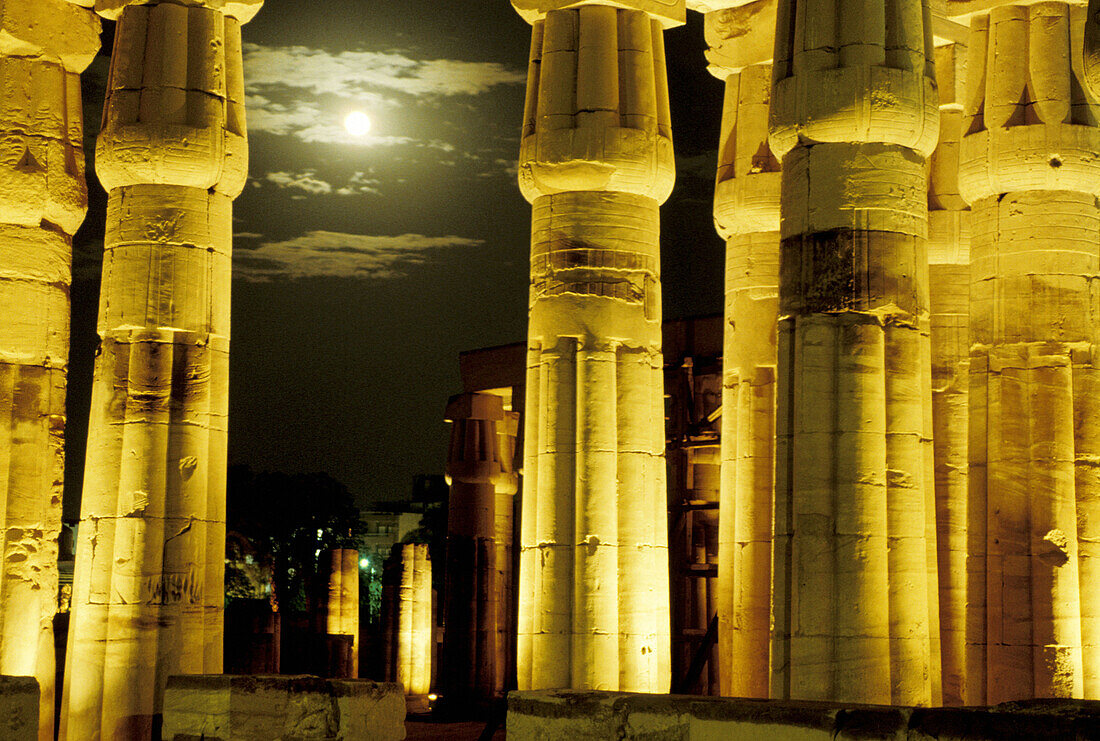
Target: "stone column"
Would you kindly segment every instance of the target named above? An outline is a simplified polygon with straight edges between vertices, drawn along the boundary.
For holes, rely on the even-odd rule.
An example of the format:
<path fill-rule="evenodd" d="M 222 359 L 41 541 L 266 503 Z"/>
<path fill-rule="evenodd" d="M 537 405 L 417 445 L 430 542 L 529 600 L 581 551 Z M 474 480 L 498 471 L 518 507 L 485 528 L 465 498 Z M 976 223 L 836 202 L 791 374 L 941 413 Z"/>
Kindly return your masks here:
<path fill-rule="evenodd" d="M 927 275 L 927 184 L 925 166 L 940 133 L 927 0 L 779 0 L 770 144 L 782 161 L 780 296 L 772 665 L 771 697 L 912 705 L 938 704 L 940 697 Z"/>
<path fill-rule="evenodd" d="M 0 209 L 0 410 L 6 431 L 0 437 L 0 521 L 3 531 L 3 568 L 0 572 L 0 675 L 35 676 L 40 689 L 39 738 L 46 741 L 53 739 L 55 661 L 52 622 L 58 606 L 58 537 L 61 528 L 66 375 L 69 339 L 69 295 L 72 237 L 85 216 L 86 206 L 80 74 L 99 49 L 99 20 L 90 10 L 64 0 L 0 3 Z"/>
<path fill-rule="evenodd" d="M 459 712 L 487 709 L 497 695 L 498 677 L 505 672 L 497 648 L 500 593 L 496 560 L 496 482 L 501 476 L 502 467 L 497 428 L 503 419 L 502 398 L 491 394 L 466 393 L 450 397 L 445 417 L 452 422 L 450 449 L 446 468 L 450 486 L 444 612 L 445 625 L 440 692 L 447 707 Z"/>
<path fill-rule="evenodd" d="M 776 0 L 737 1 L 732 8 L 706 13 L 709 70 L 726 83 L 714 208 L 715 226 L 726 241 L 725 305 L 721 453 L 722 476 L 719 513 L 718 592 L 720 695 L 768 698 L 771 591 L 772 508 L 774 493 L 776 358 L 780 240 L 780 167 L 768 144 L 768 114 L 771 96 Z"/>
<path fill-rule="evenodd" d="M 516 674 L 515 654 L 516 640 L 516 603 L 514 559 L 516 551 L 515 519 L 516 496 L 519 490 L 520 475 L 516 465 L 517 446 L 521 412 L 505 411 L 503 420 L 497 427 L 502 472 L 495 485 L 496 496 L 495 509 L 495 547 L 498 588 L 498 605 L 496 650 L 501 669 L 498 673 L 496 692 L 501 696 L 509 690 L 515 688 Z"/>
<path fill-rule="evenodd" d="M 579 0 L 514 0 L 514 5 L 534 26 L 519 168 L 521 189 L 533 208 L 518 639 L 519 688 L 575 688 L 659 692 L 669 687 L 670 663 L 666 494 L 665 490 L 658 209 L 671 190 L 674 176 L 662 28 L 684 21 L 683 0 L 625 0 L 616 7 Z"/>
<path fill-rule="evenodd" d="M 109 196 L 98 329 L 101 339 L 95 370 L 61 724 L 62 739 L 149 739 L 168 675 L 221 672 L 225 521 L 225 481 L 232 201 L 245 182 L 247 171 L 240 28 L 259 8 L 260 0 L 181 5 L 170 1 L 143 5 L 118 0 L 100 4 L 104 16 L 118 19 L 103 129 L 97 144 L 97 172 Z"/>
<path fill-rule="evenodd" d="M 331 635 L 345 635 L 352 636 L 351 678 L 357 678 L 359 674 L 359 552 L 355 549 L 333 549 L 330 553 L 330 559 L 327 608 L 326 613 L 326 632 Z"/>
<path fill-rule="evenodd" d="M 938 37 L 935 52 L 940 104 L 940 140 L 931 158 L 928 246 L 930 327 L 932 356 L 932 407 L 935 475 L 943 704 L 962 705 L 966 699 L 965 642 L 968 477 L 967 472 L 969 343 L 968 339 L 970 211 L 958 190 L 958 156 L 962 133 L 966 45 Z"/>
<path fill-rule="evenodd" d="M 401 575 L 398 599 L 397 681 L 402 684 L 407 695 L 425 695 L 430 691 L 432 647 L 434 643 L 434 624 L 432 618 L 432 567 L 427 544 L 410 544 L 400 545 Z"/>
<path fill-rule="evenodd" d="M 952 0 L 949 11 L 970 17 L 967 95 L 960 160 L 960 192 L 972 207 L 970 310 L 970 474 L 967 659 L 968 703 L 990 704 L 1027 697 L 1100 697 L 1099 615 L 1089 596 L 1100 590 L 1100 578 L 1094 557 L 1100 511 L 1096 463 L 1100 458 L 1100 385 L 1096 356 L 1100 308 L 1095 287 L 1100 274 L 1100 217 L 1096 197 L 1100 189 L 1100 137 L 1096 101 L 1084 91 L 1082 48 L 1085 14 L 1083 3 L 1045 2 L 1031 5 Z"/>

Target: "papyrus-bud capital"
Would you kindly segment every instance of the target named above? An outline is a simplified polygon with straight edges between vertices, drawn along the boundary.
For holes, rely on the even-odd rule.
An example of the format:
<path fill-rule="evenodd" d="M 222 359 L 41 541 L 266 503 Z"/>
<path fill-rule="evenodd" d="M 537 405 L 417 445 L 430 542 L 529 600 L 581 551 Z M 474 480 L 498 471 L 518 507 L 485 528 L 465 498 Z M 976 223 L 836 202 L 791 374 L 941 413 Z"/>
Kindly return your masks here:
<path fill-rule="evenodd" d="M 100 25 L 98 18 L 77 5 L 64 0 L 0 0 L 0 55 L 11 57 L 27 57 L 58 61 L 70 72 L 82 72 L 98 52 Z"/>
<path fill-rule="evenodd" d="M 682 25 L 686 19 L 686 6 L 684 0 L 600 0 L 596 2 L 589 0 L 513 0 L 512 5 L 526 21 L 532 24 L 545 18 L 548 11 L 578 8 L 590 5 L 602 5 L 629 10 L 643 11 L 660 22 L 666 28 Z"/>
<path fill-rule="evenodd" d="M 753 0 L 736 6 L 706 13 L 704 21 L 704 35 L 709 48 L 705 54 L 710 72 L 721 80 L 750 65 L 770 63 L 774 55 L 774 46 L 777 0 Z"/>
<path fill-rule="evenodd" d="M 167 3 L 189 7 L 201 7 L 220 11 L 226 15 L 235 18 L 243 24 L 251 20 L 262 7 L 263 0 L 163 0 Z M 94 0 L 95 11 L 105 18 L 112 20 L 117 20 L 125 8 L 132 5 L 148 5 L 157 3 L 151 3 L 147 0 Z"/>

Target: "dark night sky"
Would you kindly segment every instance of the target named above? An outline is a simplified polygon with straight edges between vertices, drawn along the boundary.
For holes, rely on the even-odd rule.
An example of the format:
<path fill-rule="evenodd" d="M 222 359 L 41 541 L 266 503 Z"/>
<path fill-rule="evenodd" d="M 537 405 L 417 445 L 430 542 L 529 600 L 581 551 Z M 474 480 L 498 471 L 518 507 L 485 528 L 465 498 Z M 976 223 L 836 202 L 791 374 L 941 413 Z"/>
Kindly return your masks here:
<path fill-rule="evenodd" d="M 530 210 L 514 181 L 530 31 L 506 0 L 270 0 L 244 31 L 251 160 L 249 183 L 235 205 L 229 459 L 258 469 L 294 472 L 324 471 L 347 485 L 361 503 L 408 497 L 413 475 L 443 471 L 448 427 L 441 417 L 447 400 L 459 387 L 457 355 L 463 350 L 525 339 Z M 662 253 L 666 318 L 721 311 L 723 247 L 712 226 L 711 202 L 723 86 L 706 72 L 701 17 L 691 13 L 687 26 L 666 33 L 678 175 L 676 190 L 662 209 Z M 65 514 L 77 516 L 90 393 L 106 195 L 91 177 L 89 215 L 75 245 Z M 107 66 L 105 55 L 85 75 L 85 113 L 89 146 L 98 126 Z M 369 137 L 357 140 L 342 132 L 343 117 L 353 109 L 368 112 L 375 124 Z"/>

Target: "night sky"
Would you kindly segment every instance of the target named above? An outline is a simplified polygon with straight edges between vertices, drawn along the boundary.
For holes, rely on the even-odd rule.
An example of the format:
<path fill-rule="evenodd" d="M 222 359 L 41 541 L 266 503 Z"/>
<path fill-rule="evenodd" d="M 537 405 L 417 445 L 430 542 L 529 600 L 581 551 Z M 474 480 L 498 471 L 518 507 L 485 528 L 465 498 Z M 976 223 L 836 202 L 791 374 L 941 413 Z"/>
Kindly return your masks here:
<path fill-rule="evenodd" d="M 525 340 L 530 212 L 515 183 L 530 31 L 506 0 L 271 0 L 244 30 L 251 163 L 249 183 L 235 204 L 229 463 L 289 473 L 323 471 L 347 485 L 361 504 L 409 497 L 414 474 L 443 472 L 448 428 L 442 417 L 448 396 L 460 391 L 457 357 L 462 350 Z M 713 230 L 711 208 L 723 85 L 706 72 L 701 16 L 689 12 L 689 24 L 666 34 L 678 176 L 676 190 L 661 211 L 665 318 L 722 311 L 723 245 Z M 75 242 L 65 511 L 77 517 L 89 407 L 106 195 L 91 173 L 89 215 Z M 86 143 L 91 151 L 102 106 L 109 46 L 84 76 Z M 343 118 L 356 109 L 373 120 L 372 133 L 358 140 L 343 132 Z"/>

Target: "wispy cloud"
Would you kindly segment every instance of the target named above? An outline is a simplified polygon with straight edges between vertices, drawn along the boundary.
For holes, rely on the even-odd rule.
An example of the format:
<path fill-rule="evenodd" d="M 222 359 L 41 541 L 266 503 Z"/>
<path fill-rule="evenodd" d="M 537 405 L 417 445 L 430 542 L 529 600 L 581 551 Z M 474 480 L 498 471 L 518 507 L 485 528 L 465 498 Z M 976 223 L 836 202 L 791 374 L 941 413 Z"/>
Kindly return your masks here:
<path fill-rule="evenodd" d="M 261 244 L 256 250 L 238 249 L 234 255 L 234 275 L 252 282 L 267 282 L 277 279 L 296 279 L 316 277 L 386 279 L 403 276 L 407 268 L 425 263 L 430 253 L 441 249 L 480 246 L 483 241 L 451 235 L 436 237 L 414 234 L 391 236 L 360 235 L 326 231 L 312 231 L 293 239 Z"/>
<path fill-rule="evenodd" d="M 447 150 L 455 145 L 437 140 L 421 141 L 405 136 L 395 136 L 373 133 L 359 137 L 350 135 L 342 126 L 342 117 L 352 108 L 363 108 L 375 115 L 402 109 L 417 100 L 431 101 L 481 95 L 499 86 L 518 85 L 525 83 L 526 73 L 494 62 L 472 62 L 450 59 L 421 60 L 399 52 L 344 51 L 335 53 L 302 46 L 267 46 L 245 44 L 246 101 L 249 130 L 296 138 L 305 142 L 328 143 L 365 147 L 413 145 Z"/>
<path fill-rule="evenodd" d="M 377 179 L 369 177 L 367 173 L 360 171 L 354 172 L 344 185 L 338 186 L 320 177 L 315 170 L 309 169 L 302 172 L 275 171 L 267 173 L 262 180 L 275 184 L 281 189 L 298 190 L 313 195 L 328 195 L 335 194 L 340 196 L 363 195 L 381 195 L 378 186 L 382 183 Z"/>
<path fill-rule="evenodd" d="M 449 59 L 418 60 L 397 52 L 349 51 L 334 53 L 302 46 L 284 46 L 280 47 L 245 44 L 244 61 L 249 92 L 272 86 L 305 89 L 316 95 L 330 94 L 376 104 L 386 102 L 380 91 L 396 92 L 412 96 L 434 96 L 479 95 L 498 85 L 523 84 L 527 74 L 494 62 L 471 62 Z"/>
<path fill-rule="evenodd" d="M 311 194 L 329 194 L 333 192 L 333 186 L 328 182 L 318 179 L 315 172 L 311 170 L 303 173 L 275 172 L 268 173 L 264 178 L 268 181 L 274 183 L 281 188 L 301 190 Z"/>

